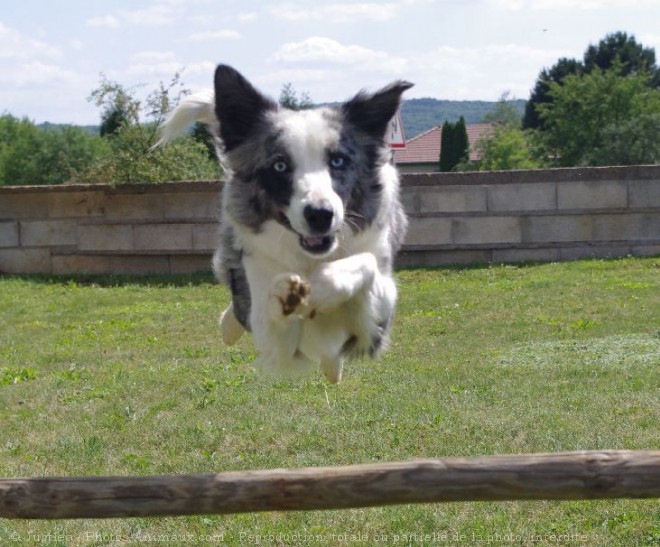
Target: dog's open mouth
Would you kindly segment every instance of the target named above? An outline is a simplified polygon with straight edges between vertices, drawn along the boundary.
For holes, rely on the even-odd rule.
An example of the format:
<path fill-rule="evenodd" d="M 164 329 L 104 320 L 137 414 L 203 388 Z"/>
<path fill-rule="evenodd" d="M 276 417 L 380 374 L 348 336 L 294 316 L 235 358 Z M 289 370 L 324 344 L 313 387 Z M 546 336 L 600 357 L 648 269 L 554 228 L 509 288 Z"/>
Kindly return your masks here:
<path fill-rule="evenodd" d="M 298 235 L 300 245 L 303 249 L 311 254 L 320 255 L 326 254 L 332 250 L 336 241 L 336 234 L 332 234 L 320 236 L 305 236 L 294 230 L 287 216 L 282 211 L 277 218 L 280 224 Z"/>
<path fill-rule="evenodd" d="M 335 241 L 335 235 L 317 236 L 306 236 L 300 235 L 300 244 L 303 249 L 312 254 L 323 254 L 329 252 L 333 246 Z"/>

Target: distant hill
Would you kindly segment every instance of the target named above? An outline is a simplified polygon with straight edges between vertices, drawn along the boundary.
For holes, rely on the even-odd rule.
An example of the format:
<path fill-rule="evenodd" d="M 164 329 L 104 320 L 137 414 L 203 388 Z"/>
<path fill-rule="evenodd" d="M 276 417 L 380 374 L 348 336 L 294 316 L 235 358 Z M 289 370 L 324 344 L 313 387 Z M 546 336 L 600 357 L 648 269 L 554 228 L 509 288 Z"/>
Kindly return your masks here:
<path fill-rule="evenodd" d="M 464 116 L 467 124 L 472 124 L 481 122 L 486 114 L 492 111 L 497 103 L 492 101 L 460 101 L 442 100 L 430 98 L 423 98 L 419 99 L 403 100 L 401 112 L 405 135 L 407 140 L 421 133 L 438 125 L 442 125 L 444 121 L 455 122 L 459 120 L 460 116 Z M 526 101 L 522 100 L 509 101 L 521 115 L 523 115 Z M 42 129 L 59 129 L 67 124 L 56 124 L 45 122 L 37 125 Z M 98 135 L 100 129 L 99 125 L 78 126 L 94 135 Z"/>
<path fill-rule="evenodd" d="M 44 122 L 36 125 L 38 128 L 44 130 L 59 130 L 73 124 L 59 124 L 48 122 Z M 93 135 L 99 135 L 100 129 L 100 125 L 86 125 L 82 126 L 76 126 Z"/>
<path fill-rule="evenodd" d="M 458 101 L 442 100 L 427 98 L 406 100 L 402 103 L 401 116 L 406 140 L 438 125 L 442 125 L 445 121 L 454 122 L 458 121 L 461 116 L 465 118 L 467 125 L 481 122 L 486 114 L 493 110 L 498 102 L 480 101 Z M 509 101 L 522 117 L 526 101 L 522 100 Z"/>

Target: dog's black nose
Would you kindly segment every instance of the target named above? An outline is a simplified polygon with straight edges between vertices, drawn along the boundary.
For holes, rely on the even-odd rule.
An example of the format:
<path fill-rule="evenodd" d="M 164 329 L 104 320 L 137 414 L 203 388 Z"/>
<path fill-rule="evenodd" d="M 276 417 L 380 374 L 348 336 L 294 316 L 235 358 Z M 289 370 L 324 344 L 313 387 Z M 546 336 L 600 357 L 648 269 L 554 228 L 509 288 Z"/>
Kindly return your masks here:
<path fill-rule="evenodd" d="M 306 220 L 311 231 L 315 233 L 327 233 L 331 226 L 334 214 L 332 209 L 328 207 L 315 207 L 308 204 L 304 209 L 303 213 Z"/>

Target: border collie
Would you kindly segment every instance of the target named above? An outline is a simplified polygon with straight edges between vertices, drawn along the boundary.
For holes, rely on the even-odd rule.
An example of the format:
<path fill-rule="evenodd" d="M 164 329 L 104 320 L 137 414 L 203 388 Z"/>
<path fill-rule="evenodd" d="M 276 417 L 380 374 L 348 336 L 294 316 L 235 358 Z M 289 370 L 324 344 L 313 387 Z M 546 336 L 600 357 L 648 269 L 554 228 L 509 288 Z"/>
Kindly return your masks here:
<path fill-rule="evenodd" d="M 301 370 L 317 363 L 330 382 L 340 382 L 344 359 L 365 355 L 374 356 L 386 346 L 398 292 L 391 273 L 394 256 L 404 240 L 407 223 L 399 197 L 399 181 L 395 168 L 389 163 L 389 151 L 385 141 L 387 128 L 400 103 L 402 93 L 413 85 L 399 80 L 374 93 L 361 92 L 341 105 L 295 111 L 282 107 L 264 95 L 233 68 L 220 64 L 215 71 L 214 90 L 189 96 L 169 115 L 162 130 L 162 144 L 197 120 L 205 123 L 212 133 L 227 177 L 223 187 L 220 244 L 213 261 L 215 274 L 230 287 L 233 300 L 220 319 L 224 343 L 234 344 L 245 330 L 252 332 L 260 355 L 256 364 L 271 370 Z"/>

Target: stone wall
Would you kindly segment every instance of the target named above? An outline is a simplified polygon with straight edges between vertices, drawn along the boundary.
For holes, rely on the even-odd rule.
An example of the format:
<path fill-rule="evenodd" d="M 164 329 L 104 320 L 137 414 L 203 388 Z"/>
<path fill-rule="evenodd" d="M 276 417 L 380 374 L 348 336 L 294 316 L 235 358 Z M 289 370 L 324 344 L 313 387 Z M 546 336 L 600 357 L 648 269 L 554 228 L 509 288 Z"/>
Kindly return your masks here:
<path fill-rule="evenodd" d="M 405 175 L 404 197 L 406 209 L 411 219 L 411 227 L 400 263 L 408 265 L 433 265 L 453 263 L 542 261 L 559 261 L 590 257 L 643 256 L 660 254 L 660 166 L 636 166 L 630 167 L 582 168 L 481 173 L 460 173 L 421 175 Z"/>
<path fill-rule="evenodd" d="M 660 166 L 570 169 L 477 173 L 403 175 L 403 200 L 410 219 L 410 231 L 399 259 L 399 265 L 436 265 L 484 262 L 556 261 L 581 258 L 632 255 L 643 256 L 660 254 Z M 53 273 L 174 274 L 207 270 L 216 240 L 220 182 L 211 181 L 152 185 L 102 186 L 0 187 L 0 273 Z"/>
<path fill-rule="evenodd" d="M 190 273 L 209 269 L 210 258 L 216 239 L 220 182 L 193 182 L 156 185 L 130 185 L 114 187 L 98 185 L 71 185 L 44 187 L 0 187 L 0 272 L 69 274 L 84 273 L 152 274 Z"/>

